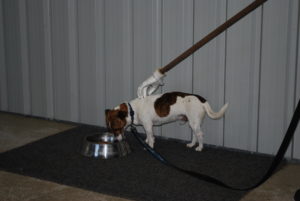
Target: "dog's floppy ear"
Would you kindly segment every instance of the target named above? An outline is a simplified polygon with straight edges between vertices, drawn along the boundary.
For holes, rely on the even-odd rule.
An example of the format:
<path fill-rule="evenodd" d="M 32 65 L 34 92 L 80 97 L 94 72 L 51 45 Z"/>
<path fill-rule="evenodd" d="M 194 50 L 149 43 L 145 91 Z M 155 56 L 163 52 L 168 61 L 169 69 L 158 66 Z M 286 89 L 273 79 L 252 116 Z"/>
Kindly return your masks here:
<path fill-rule="evenodd" d="M 119 111 L 118 113 L 118 117 L 121 119 L 125 119 L 127 117 L 127 113 L 129 112 L 123 111 Z"/>

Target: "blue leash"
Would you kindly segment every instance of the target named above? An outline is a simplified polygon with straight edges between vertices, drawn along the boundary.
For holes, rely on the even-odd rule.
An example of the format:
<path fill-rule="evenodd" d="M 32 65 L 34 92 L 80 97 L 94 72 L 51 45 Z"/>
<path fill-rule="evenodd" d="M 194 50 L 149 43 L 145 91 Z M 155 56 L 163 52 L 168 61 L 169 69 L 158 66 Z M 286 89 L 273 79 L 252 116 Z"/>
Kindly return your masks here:
<path fill-rule="evenodd" d="M 283 159 L 287 149 L 293 137 L 299 121 L 300 117 L 300 100 L 299 100 L 295 111 L 284 138 L 276 155 L 273 160 L 271 165 L 266 173 L 259 182 L 249 187 L 242 188 L 230 186 L 219 180 L 210 176 L 199 173 L 192 171 L 186 170 L 175 165 L 170 162 L 166 159 L 160 154 L 153 149 L 142 139 L 138 133 L 136 128 L 131 123 L 130 130 L 131 132 L 142 146 L 155 158 L 167 166 L 168 166 L 179 171 L 187 174 L 191 176 L 207 182 L 212 183 L 225 188 L 242 191 L 247 191 L 253 189 L 257 187 L 263 183 L 268 179 L 269 179 Z M 133 119 L 134 113 L 130 112 Z"/>

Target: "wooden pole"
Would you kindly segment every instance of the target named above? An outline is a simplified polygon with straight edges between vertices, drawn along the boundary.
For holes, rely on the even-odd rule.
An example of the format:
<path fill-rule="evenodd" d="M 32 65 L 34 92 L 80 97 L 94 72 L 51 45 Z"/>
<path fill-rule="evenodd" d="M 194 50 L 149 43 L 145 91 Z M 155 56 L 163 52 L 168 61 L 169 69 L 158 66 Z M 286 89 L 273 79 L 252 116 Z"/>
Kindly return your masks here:
<path fill-rule="evenodd" d="M 210 41 L 223 32 L 242 18 L 248 14 L 267 1 L 268 0 L 255 0 L 255 1 L 246 7 L 228 20 L 224 23 L 211 32 L 195 44 L 180 55 L 174 59 L 169 63 L 163 67 L 159 69 L 160 73 L 164 74 L 173 68 L 182 61 L 191 55 L 200 48 Z"/>

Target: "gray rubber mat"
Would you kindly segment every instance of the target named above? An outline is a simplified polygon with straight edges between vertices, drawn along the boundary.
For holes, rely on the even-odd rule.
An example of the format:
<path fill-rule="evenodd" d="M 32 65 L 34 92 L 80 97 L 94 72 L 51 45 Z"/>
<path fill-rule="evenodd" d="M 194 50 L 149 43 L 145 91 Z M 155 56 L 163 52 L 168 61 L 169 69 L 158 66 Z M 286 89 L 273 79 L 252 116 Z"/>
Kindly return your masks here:
<path fill-rule="evenodd" d="M 99 159 L 93 159 L 82 156 L 79 152 L 82 140 L 87 135 L 99 131 L 103 131 L 103 128 L 88 126 L 79 126 L 75 128 L 0 154 L 0 169 L 7 171 L 38 178 L 102 193 L 121 197 L 139 201 L 191 201 L 195 200 L 208 201 L 220 201 L 224 200 L 229 201 L 239 200 L 246 192 L 229 190 L 191 177 L 165 166 L 148 154 L 130 134 L 126 134 L 128 142 L 133 152 L 125 157 L 105 160 Z M 194 149 L 186 148 L 185 144 L 172 140 L 156 139 L 155 149 L 170 161 L 180 167 L 212 176 L 234 186 L 248 186 L 258 181 L 265 172 L 272 161 L 271 157 L 211 147 L 204 147 L 203 152 L 196 152 Z"/>

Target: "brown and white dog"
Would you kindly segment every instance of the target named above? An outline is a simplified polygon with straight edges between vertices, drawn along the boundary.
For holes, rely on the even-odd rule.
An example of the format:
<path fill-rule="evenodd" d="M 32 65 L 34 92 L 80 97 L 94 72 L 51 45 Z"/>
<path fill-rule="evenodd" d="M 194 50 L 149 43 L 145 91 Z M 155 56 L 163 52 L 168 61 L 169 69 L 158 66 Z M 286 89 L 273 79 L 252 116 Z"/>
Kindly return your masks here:
<path fill-rule="evenodd" d="M 218 112 L 214 112 L 207 101 L 202 97 L 197 95 L 179 92 L 171 92 L 163 94 L 148 96 L 144 98 L 138 98 L 133 100 L 129 103 L 123 103 L 111 110 L 108 109 L 105 111 L 106 115 L 106 123 L 108 128 L 121 140 L 126 127 L 133 123 L 135 125 L 142 125 L 147 133 L 146 143 L 153 148 L 154 144 L 153 125 L 159 125 L 179 120 L 188 121 L 190 126 L 193 131 L 193 135 L 192 142 L 186 145 L 189 147 L 193 147 L 198 140 L 198 147 L 196 147 L 196 151 L 201 151 L 203 147 L 203 133 L 201 130 L 201 124 L 206 113 L 212 119 L 218 119 L 223 116 L 228 106 L 227 102 Z M 133 117 L 130 116 L 130 110 L 132 110 Z"/>

